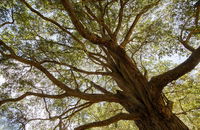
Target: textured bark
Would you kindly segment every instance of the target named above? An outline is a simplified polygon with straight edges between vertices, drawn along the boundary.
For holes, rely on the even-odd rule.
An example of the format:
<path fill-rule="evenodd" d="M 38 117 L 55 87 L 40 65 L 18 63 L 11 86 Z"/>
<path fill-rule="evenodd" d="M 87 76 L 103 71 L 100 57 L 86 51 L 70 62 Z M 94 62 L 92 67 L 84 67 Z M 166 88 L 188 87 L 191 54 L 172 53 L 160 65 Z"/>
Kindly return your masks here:
<path fill-rule="evenodd" d="M 189 130 L 189 129 L 179 118 L 174 115 L 170 118 L 168 119 L 164 119 L 163 116 L 164 115 L 158 114 L 151 117 L 143 118 L 139 119 L 141 120 L 135 121 L 135 122 L 139 129 L 142 130 Z"/>
<path fill-rule="evenodd" d="M 115 65 L 113 66 L 115 69 L 115 74 L 114 78 L 118 85 L 123 91 L 119 91 L 117 92 L 117 96 L 121 99 L 120 103 L 129 113 L 134 115 L 139 114 L 139 119 L 134 120 L 136 124 L 140 130 L 188 130 L 188 127 L 177 117 L 172 113 L 172 107 L 166 98 L 166 97 L 162 96 L 161 92 L 157 98 L 153 97 L 153 93 L 150 93 L 151 88 L 150 84 L 151 85 L 138 69 L 134 63 L 126 54 L 124 50 L 124 49 L 119 46 L 117 48 L 113 47 L 110 51 L 111 56 L 114 60 Z"/>
<path fill-rule="evenodd" d="M 171 107 L 167 104 L 163 104 L 163 100 L 162 102 L 152 102 L 152 104 L 148 107 L 151 108 L 151 111 L 148 111 L 148 108 L 144 108 L 147 107 L 144 105 L 143 107 L 139 106 L 136 106 L 136 104 L 129 104 L 132 102 L 131 99 L 130 99 L 125 96 L 120 95 L 122 96 L 120 97 L 124 99 L 125 100 L 121 102 L 121 104 L 129 113 L 134 115 L 138 114 L 139 115 L 137 119 L 134 119 L 135 123 L 140 130 L 189 130 L 189 129 L 177 116 L 172 113 L 172 111 Z"/>

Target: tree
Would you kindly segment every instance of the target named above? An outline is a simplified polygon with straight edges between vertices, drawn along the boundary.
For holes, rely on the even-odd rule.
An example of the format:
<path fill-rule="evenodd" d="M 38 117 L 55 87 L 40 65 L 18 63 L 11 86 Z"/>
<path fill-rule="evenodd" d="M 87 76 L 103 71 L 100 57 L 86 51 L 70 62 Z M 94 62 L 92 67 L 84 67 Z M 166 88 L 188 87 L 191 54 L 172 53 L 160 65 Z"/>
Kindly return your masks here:
<path fill-rule="evenodd" d="M 89 128 L 105 126 L 121 120 L 130 120 L 134 121 L 137 127 L 142 130 L 157 130 L 174 129 L 187 130 L 188 128 L 172 111 L 173 103 L 166 98 L 163 89 L 173 82 L 194 69 L 200 61 L 200 47 L 198 43 L 200 30 L 199 26 L 195 24 L 195 18 L 194 1 L 167 1 L 153 0 L 150 2 L 146 0 L 107 0 L 91 1 L 51 0 L 47 1 L 43 0 L 6 0 L 1 3 L 1 38 L 0 43 L 1 65 L 2 73 L 6 79 L 6 81 L 1 88 L 3 90 L 0 103 L 4 111 L 8 110 L 16 113 L 17 121 L 21 123 L 23 128 L 29 122 L 40 120 L 57 121 L 55 128 L 66 129 L 69 120 L 74 116 L 78 120 L 71 120 L 71 126 L 76 125 L 80 117 L 84 120 L 88 118 L 87 111 L 78 116 L 76 114 L 84 109 L 98 104 L 98 110 L 101 111 L 105 103 L 115 104 L 115 108 L 120 108 L 119 113 L 103 120 L 81 125 L 74 129 L 81 130 Z M 152 71 L 151 67 L 155 67 L 159 58 L 164 58 L 173 54 L 177 54 L 188 57 L 184 62 L 161 73 Z M 34 110 L 32 106 L 44 107 L 46 119 L 41 118 L 27 119 L 23 112 L 29 113 Z M 18 103 L 15 105 L 5 105 L 9 102 L 13 102 Z M 3 113 L 9 115 L 8 111 Z"/>

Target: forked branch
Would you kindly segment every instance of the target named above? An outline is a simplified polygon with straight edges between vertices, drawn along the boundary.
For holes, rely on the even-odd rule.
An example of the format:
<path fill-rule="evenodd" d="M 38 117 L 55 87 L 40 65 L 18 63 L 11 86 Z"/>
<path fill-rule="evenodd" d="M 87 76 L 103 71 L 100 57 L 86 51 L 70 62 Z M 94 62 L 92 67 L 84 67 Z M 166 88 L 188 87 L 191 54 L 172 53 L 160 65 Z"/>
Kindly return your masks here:
<path fill-rule="evenodd" d="M 44 98 L 45 98 L 60 99 L 65 97 L 68 95 L 66 93 L 59 95 L 49 95 L 40 93 L 26 92 L 26 93 L 22 95 L 17 98 L 13 98 L 2 100 L 0 102 L 0 106 L 8 102 L 16 102 L 22 100 L 28 96 L 34 96 Z"/>
<path fill-rule="evenodd" d="M 69 31 L 68 32 L 68 28 L 65 27 L 60 24 L 56 21 L 47 17 L 46 17 L 40 13 L 40 12 L 36 10 L 28 3 L 24 0 L 19 0 L 25 5 L 27 5 L 25 6 L 31 10 L 31 11 L 40 17 L 44 20 L 49 22 L 55 25 L 63 31 L 70 35 L 73 39 L 77 41 L 78 43 L 83 44 L 83 42 L 81 41 Z"/>
<path fill-rule="evenodd" d="M 166 72 L 160 75 L 154 77 L 149 81 L 151 82 L 149 82 L 152 87 L 152 92 L 156 94 L 153 96 L 157 96 L 157 94 L 160 94 L 163 89 L 166 85 L 174 80 L 177 80 L 179 78 L 192 70 L 199 64 L 200 60 L 200 47 L 198 47 L 190 56 L 187 60 L 179 65 L 173 69 Z"/>
<path fill-rule="evenodd" d="M 131 25 L 131 26 L 128 31 L 125 37 L 123 42 L 122 42 L 120 46 L 124 48 L 129 41 L 131 36 L 133 32 L 135 27 L 137 24 L 139 20 L 142 16 L 142 15 L 152 8 L 158 4 L 160 0 L 158 0 L 158 1 L 152 4 L 146 6 L 140 11 L 141 12 L 137 14 L 134 20 Z"/>
<path fill-rule="evenodd" d="M 128 1 L 128 0 L 124 2 L 122 1 L 124 0 L 120 0 L 120 8 L 118 16 L 118 23 L 116 28 L 114 32 L 114 36 L 116 37 L 118 33 L 119 32 L 122 25 L 123 18 L 124 8 L 126 4 Z"/>
<path fill-rule="evenodd" d="M 85 27 L 84 26 L 80 21 L 77 16 L 73 7 L 73 4 L 69 1 L 71 0 L 61 0 L 62 3 L 66 11 L 67 11 L 70 18 L 77 31 L 81 34 L 80 35 L 94 44 L 98 44 L 99 46 L 99 44 L 104 45 L 107 41 L 107 40 L 102 38 L 96 34 L 95 34 L 91 32 Z"/>
<path fill-rule="evenodd" d="M 39 63 L 39 62 L 26 59 L 16 55 L 14 51 L 1 40 L 0 41 L 0 46 L 2 46 L 8 50 L 12 54 L 6 54 L 0 50 L 1 55 L 7 58 L 13 59 L 25 64 L 32 66 L 33 66 L 39 70 L 44 74 L 45 74 L 47 78 L 51 81 L 58 87 L 61 89 L 65 90 L 68 96 L 71 96 L 86 100 L 88 100 L 92 102 L 108 101 L 109 102 L 117 102 L 119 101 L 117 97 L 112 94 L 113 95 L 105 94 L 90 94 L 82 92 L 78 90 L 75 90 L 66 85 L 62 82 L 60 81 L 54 76 L 44 67 Z"/>

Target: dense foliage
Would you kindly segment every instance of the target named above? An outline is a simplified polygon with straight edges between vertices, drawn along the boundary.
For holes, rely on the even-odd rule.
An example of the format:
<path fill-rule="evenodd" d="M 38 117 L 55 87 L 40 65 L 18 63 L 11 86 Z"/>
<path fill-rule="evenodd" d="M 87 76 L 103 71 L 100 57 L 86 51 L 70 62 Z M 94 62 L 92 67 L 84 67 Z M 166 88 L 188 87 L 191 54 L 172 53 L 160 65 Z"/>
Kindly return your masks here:
<path fill-rule="evenodd" d="M 198 13 L 199 7 L 194 7 L 196 0 L 88 0 L 3 0 L 0 4 L 0 73 L 5 80 L 0 87 L 0 114 L 2 118 L 0 120 L 8 122 L 13 127 L 23 129 L 61 129 L 73 129 L 79 126 L 94 122 L 89 128 L 97 130 L 104 130 L 108 129 L 119 130 L 137 129 L 136 125 L 132 122 L 138 117 L 132 116 L 119 100 L 122 91 L 126 93 L 126 84 L 122 88 L 120 83 L 124 83 L 119 75 L 120 72 L 124 79 L 129 79 L 135 72 L 140 74 L 136 78 L 142 76 L 148 82 L 149 86 L 160 86 L 159 90 L 152 88 L 152 95 L 159 93 L 157 97 L 161 97 L 167 107 L 171 105 L 174 114 L 178 116 L 188 127 L 195 130 L 200 129 L 200 76 L 198 64 L 200 60 L 200 51 L 199 46 L 200 34 L 200 29 L 198 23 Z M 128 76 L 124 76 L 124 72 L 122 62 L 126 63 L 126 60 L 116 59 L 116 54 L 123 55 L 123 51 L 131 59 L 131 63 L 138 69 L 132 72 L 127 65 Z M 123 50 L 115 53 L 115 46 L 119 46 Z M 137 97 L 137 91 L 135 91 L 132 97 Z M 140 94 L 141 100 L 143 100 L 142 94 Z"/>

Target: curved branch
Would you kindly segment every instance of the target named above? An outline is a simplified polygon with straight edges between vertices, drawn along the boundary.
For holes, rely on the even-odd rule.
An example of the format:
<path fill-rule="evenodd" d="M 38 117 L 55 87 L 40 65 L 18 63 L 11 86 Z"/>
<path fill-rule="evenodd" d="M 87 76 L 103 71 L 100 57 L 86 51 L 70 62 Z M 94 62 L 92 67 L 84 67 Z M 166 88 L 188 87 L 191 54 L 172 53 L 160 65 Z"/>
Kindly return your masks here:
<path fill-rule="evenodd" d="M 139 116 L 138 115 L 134 115 L 125 113 L 120 113 L 108 119 L 101 121 L 91 123 L 80 126 L 74 129 L 77 130 L 84 130 L 89 128 L 96 127 L 106 126 L 111 124 L 120 120 L 137 120 Z"/>
<path fill-rule="evenodd" d="M 108 94 L 113 94 L 107 90 L 99 85 L 95 83 L 92 81 L 90 81 L 91 85 L 94 85 L 92 86 L 103 93 Z"/>
<path fill-rule="evenodd" d="M 27 8 L 28 8 L 33 12 L 39 16 L 43 19 L 52 23 L 61 29 L 61 30 L 66 31 L 67 31 L 66 28 L 65 28 L 61 25 L 52 19 L 48 18 L 43 15 L 38 11 L 31 7 L 31 5 L 30 5 L 24 0 L 19 0 L 24 4 L 25 4 Z"/>
<path fill-rule="evenodd" d="M 158 0 L 158 1 L 152 4 L 146 6 L 141 10 L 139 14 L 137 14 L 133 22 L 126 35 L 123 42 L 119 45 L 124 48 L 129 41 L 132 34 L 136 25 L 141 17 L 142 17 L 142 15 L 148 11 L 148 10 L 152 8 L 158 4 L 160 0 Z"/>
<path fill-rule="evenodd" d="M 149 81 L 150 85 L 151 87 L 152 85 L 152 91 L 154 94 L 154 96 L 156 96 L 160 94 L 163 89 L 166 85 L 174 80 L 176 80 L 185 74 L 191 71 L 192 70 L 199 64 L 200 60 L 200 47 L 198 47 L 190 56 L 187 60 L 173 69 L 166 72 L 160 75 L 154 77 Z"/>
<path fill-rule="evenodd" d="M 13 24 L 15 22 L 13 21 L 11 22 L 5 22 L 1 24 L 0 23 L 0 28 L 8 24 Z"/>
<path fill-rule="evenodd" d="M 187 49 L 192 52 L 196 51 L 195 50 L 192 46 L 189 45 L 187 41 L 180 41 L 183 46 Z"/>
<path fill-rule="evenodd" d="M 81 41 L 69 31 L 67 29 L 69 28 L 66 28 L 61 25 L 56 21 L 47 17 L 46 17 L 43 15 L 38 11 L 31 7 L 31 5 L 30 5 L 24 0 L 20 0 L 21 2 L 25 4 L 27 8 L 28 8 L 33 12 L 43 19 L 43 20 L 53 23 L 55 25 L 63 31 L 70 35 L 71 37 L 79 43 L 81 43 L 83 46 L 83 42 Z"/>
<path fill-rule="evenodd" d="M 61 65 L 66 66 L 77 72 L 84 73 L 90 75 L 109 75 L 112 73 L 108 72 L 93 72 L 80 69 L 77 68 L 73 66 L 66 63 L 59 62 L 55 61 L 48 60 L 44 60 L 38 63 L 41 63 L 39 64 L 47 63 L 51 63 Z"/>
<path fill-rule="evenodd" d="M 188 35 L 184 41 L 182 37 L 183 30 L 181 31 L 181 35 L 179 39 L 180 43 L 188 50 L 192 52 L 196 51 L 195 50 L 195 48 L 194 48 L 190 45 L 188 43 L 192 36 L 196 34 L 199 34 L 200 30 L 200 29 L 195 29 L 191 31 Z"/>
<path fill-rule="evenodd" d="M 3 22 L 5 23 L 0 24 L 0 28 L 8 24 L 13 24 L 15 22 L 13 14 L 14 13 L 13 8 L 11 12 L 12 21 L 11 22 L 7 21 L 9 22 Z"/>
<path fill-rule="evenodd" d="M 120 0 L 120 9 L 118 15 L 119 19 L 118 17 L 118 23 L 113 35 L 116 37 L 118 33 L 119 32 L 122 25 L 123 16 L 124 10 L 124 8 L 126 4 L 128 1 L 128 0 L 124 2 L 122 1 L 124 0 Z"/>
<path fill-rule="evenodd" d="M 82 37 L 83 37 L 91 42 L 95 44 L 99 44 L 97 45 L 101 44 L 103 45 L 108 41 L 104 39 L 103 39 L 97 35 L 93 33 L 91 33 L 88 29 L 83 26 L 83 25 L 77 17 L 72 4 L 69 0 L 61 0 L 62 3 L 65 9 L 68 13 L 69 17 L 70 17 L 73 24 Z"/>
<path fill-rule="evenodd" d="M 175 115 L 178 115 L 185 114 L 185 115 L 190 112 L 199 111 L 200 109 L 200 107 L 194 107 L 196 108 L 191 108 L 189 109 L 184 111 L 183 109 L 182 112 L 175 113 Z"/>
<path fill-rule="evenodd" d="M 6 48 L 13 53 L 9 54 L 4 54 L 0 49 L 0 52 L 4 57 L 16 60 L 22 63 L 27 64 L 33 66 L 39 70 L 46 75 L 48 79 L 54 83 L 55 85 L 61 89 L 65 90 L 68 96 L 71 96 L 86 100 L 88 100 L 92 102 L 108 101 L 109 102 L 119 102 L 119 100 L 113 93 L 112 95 L 106 94 L 90 94 L 82 92 L 81 91 L 72 89 L 66 85 L 62 82 L 60 81 L 49 72 L 46 68 L 42 66 L 39 62 L 35 61 L 28 60 L 16 55 L 12 49 L 8 46 L 1 40 L 0 41 L 0 47 L 1 45 Z"/>
<path fill-rule="evenodd" d="M 89 7 L 85 6 L 86 10 L 88 13 L 88 14 L 92 16 L 93 19 L 94 17 L 94 21 L 95 20 L 106 30 L 110 37 L 112 37 L 112 32 L 108 26 L 107 26 L 102 18 L 100 19 L 96 16 L 95 15 Z"/>
<path fill-rule="evenodd" d="M 35 96 L 43 98 L 49 98 L 58 99 L 66 97 L 68 95 L 66 93 L 59 95 L 49 95 L 40 93 L 26 92 L 26 93 L 17 98 L 13 98 L 2 100 L 0 102 L 0 106 L 8 102 L 16 102 L 22 100 L 28 96 Z"/>

